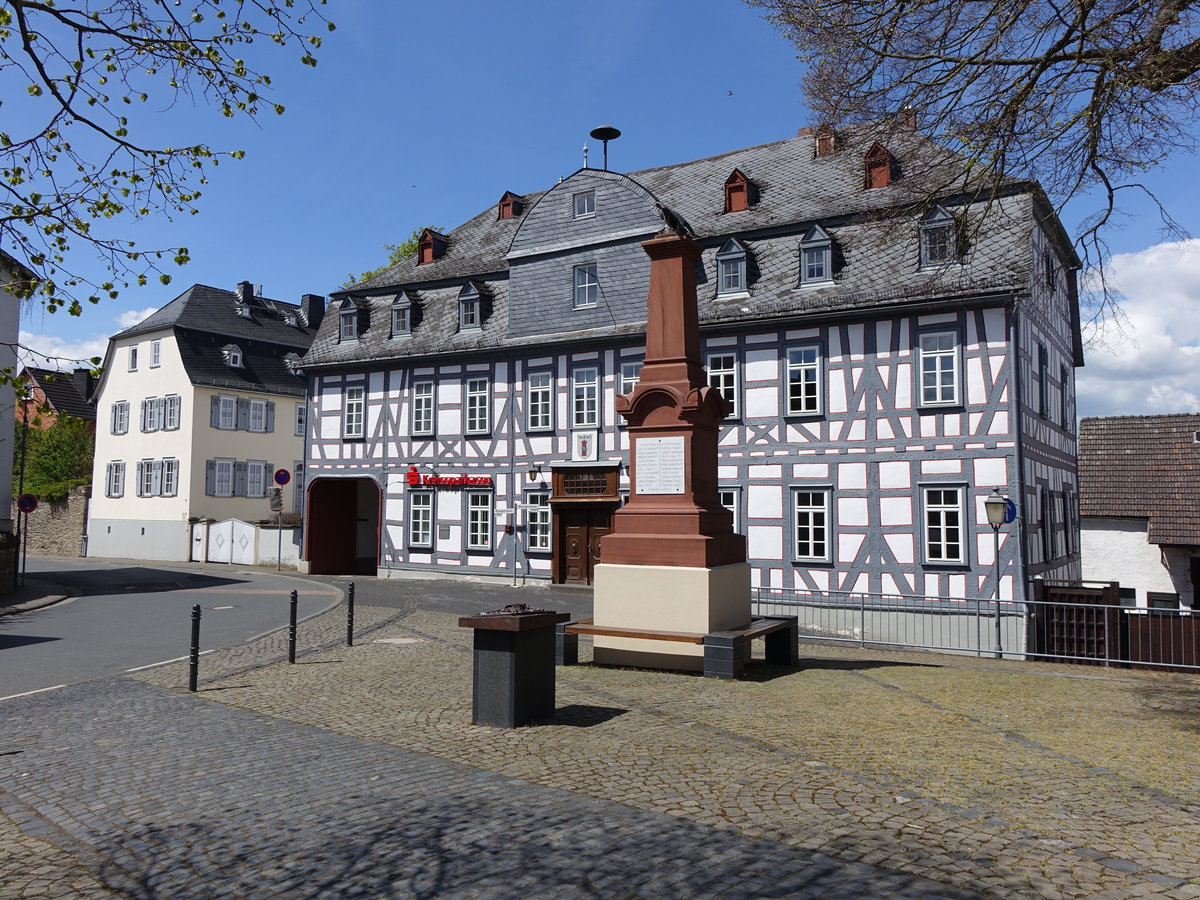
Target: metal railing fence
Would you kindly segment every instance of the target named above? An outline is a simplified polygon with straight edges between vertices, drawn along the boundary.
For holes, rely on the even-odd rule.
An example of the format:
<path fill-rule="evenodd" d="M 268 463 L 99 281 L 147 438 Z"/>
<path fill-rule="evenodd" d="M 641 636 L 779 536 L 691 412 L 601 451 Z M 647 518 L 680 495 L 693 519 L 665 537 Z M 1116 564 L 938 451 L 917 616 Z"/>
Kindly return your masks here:
<path fill-rule="evenodd" d="M 914 595 L 838 592 L 809 592 L 756 587 L 752 595 L 755 615 L 797 615 L 801 640 L 854 644 L 861 647 L 911 648 L 1010 659 L 1200 671 L 1200 616 L 1189 609 L 1169 610 L 1135 608 L 1093 603 L 1000 600 L 963 598 L 930 598 Z"/>

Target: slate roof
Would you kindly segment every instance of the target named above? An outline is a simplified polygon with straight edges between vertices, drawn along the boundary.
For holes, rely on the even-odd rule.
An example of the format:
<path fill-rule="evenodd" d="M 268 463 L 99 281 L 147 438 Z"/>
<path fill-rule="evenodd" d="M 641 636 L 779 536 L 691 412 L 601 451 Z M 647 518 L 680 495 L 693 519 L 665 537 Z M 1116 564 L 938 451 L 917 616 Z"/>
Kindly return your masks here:
<path fill-rule="evenodd" d="M 704 249 L 698 288 L 701 324 L 711 326 L 870 309 L 934 299 L 963 300 L 1023 291 L 1029 283 L 1032 260 L 1029 237 L 1037 218 L 1036 186 L 1011 181 L 1011 194 L 992 203 L 965 265 L 947 267 L 940 272 L 918 271 L 918 230 L 916 218 L 874 214 L 906 207 L 928 194 L 928 172 L 904 172 L 906 158 L 935 158 L 937 165 L 954 167 L 955 159 L 916 132 L 903 128 L 885 139 L 889 150 L 898 157 L 903 177 L 888 187 L 864 190 L 863 156 L 880 135 L 874 129 L 841 135 L 841 151 L 818 159 L 810 135 L 747 148 L 691 162 L 628 173 L 631 179 L 688 222 Z M 619 317 L 602 327 L 570 332 L 561 319 L 545 316 L 545 333 L 534 338 L 505 336 L 509 287 L 507 253 L 519 228 L 547 192 L 524 194 L 521 216 L 499 220 L 494 204 L 449 233 L 445 256 L 418 268 L 411 256 L 369 281 L 332 294 L 336 298 L 353 294 L 372 323 L 357 340 L 339 343 L 336 321 L 325 322 L 303 363 L 310 368 L 428 355 L 449 355 L 465 350 L 611 338 L 644 333 L 644 321 L 626 321 Z M 840 264 L 834 283 L 797 289 L 799 234 L 819 222 L 834 240 Z M 750 298 L 727 302 L 715 300 L 715 255 L 728 236 L 738 236 L 749 252 Z M 457 334 L 457 294 L 467 277 L 478 279 L 492 297 L 492 311 L 479 332 Z M 410 294 L 422 317 L 409 338 L 391 339 L 389 307 L 400 289 Z M 757 198 L 747 211 L 723 212 L 724 182 L 736 167 L 753 182 Z M 967 215 L 983 216 L 984 204 L 976 204 Z"/>
<path fill-rule="evenodd" d="M 73 373 L 41 368 L 26 367 L 24 371 L 28 377 L 44 394 L 47 401 L 56 412 L 63 413 L 82 420 L 91 421 L 96 419 L 95 407 L 89 402 L 91 394 L 82 392 L 80 387 L 90 386 L 94 388 L 95 379 L 89 377 L 88 370 L 80 369 Z"/>
<path fill-rule="evenodd" d="M 221 348 L 231 342 L 225 336 L 189 329 L 175 328 L 174 333 L 183 364 L 192 384 L 221 389 L 262 392 L 300 397 L 305 395 L 305 377 L 289 370 L 284 357 L 287 352 L 303 353 L 302 349 L 292 351 L 290 347 L 256 341 L 235 341 L 242 352 L 242 368 L 232 368 L 225 363 Z"/>
<path fill-rule="evenodd" d="M 1089 418 L 1081 419 L 1079 441 L 1079 477 L 1080 511 L 1082 516 L 1146 518 L 1149 522 L 1148 541 L 1155 544 L 1200 545 L 1200 443 L 1195 442 L 1200 429 L 1200 413 L 1166 415 Z"/>
<path fill-rule="evenodd" d="M 255 296 L 248 306 L 251 318 L 236 314 L 240 296 L 233 291 L 197 284 L 187 289 L 184 293 L 137 324 L 113 336 L 116 340 L 174 326 L 245 340 L 264 341 L 304 350 L 310 345 L 315 329 L 309 329 L 300 319 L 295 326 L 286 324 L 285 317 L 291 315 L 300 316 L 300 306 Z"/>

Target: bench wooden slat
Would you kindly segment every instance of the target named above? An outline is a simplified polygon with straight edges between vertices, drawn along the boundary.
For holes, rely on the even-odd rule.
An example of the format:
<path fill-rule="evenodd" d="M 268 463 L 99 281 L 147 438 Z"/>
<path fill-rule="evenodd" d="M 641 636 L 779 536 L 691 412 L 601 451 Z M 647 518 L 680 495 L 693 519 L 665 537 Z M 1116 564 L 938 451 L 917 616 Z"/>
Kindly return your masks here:
<path fill-rule="evenodd" d="M 568 633 L 594 635 L 609 637 L 634 638 L 679 642 L 699 644 L 703 643 L 704 634 L 699 633 L 664 631 L 644 629 L 633 629 L 608 626 L 598 626 L 589 620 L 581 620 L 563 625 L 563 630 Z"/>

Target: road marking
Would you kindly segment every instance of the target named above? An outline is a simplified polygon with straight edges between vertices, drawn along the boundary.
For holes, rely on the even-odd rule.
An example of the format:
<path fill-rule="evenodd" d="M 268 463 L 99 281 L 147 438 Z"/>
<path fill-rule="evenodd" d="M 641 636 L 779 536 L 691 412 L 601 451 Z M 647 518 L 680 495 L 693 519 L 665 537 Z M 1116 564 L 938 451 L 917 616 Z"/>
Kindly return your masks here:
<path fill-rule="evenodd" d="M 224 606 L 218 606 L 210 607 L 211 610 L 223 610 L 234 609 L 238 607 L 231 605 L 226 605 Z"/>
<path fill-rule="evenodd" d="M 132 668 L 124 670 L 127 673 L 136 672 L 155 667 L 191 659 L 189 655 Z M 216 651 L 215 649 L 201 651 L 199 655 L 205 655 Z"/>
<path fill-rule="evenodd" d="M 53 686 L 34 690 L 2 697 L 0 697 L 0 702 L 5 700 L 18 698 L 49 691 L 60 689 L 67 686 L 63 684 Z"/>

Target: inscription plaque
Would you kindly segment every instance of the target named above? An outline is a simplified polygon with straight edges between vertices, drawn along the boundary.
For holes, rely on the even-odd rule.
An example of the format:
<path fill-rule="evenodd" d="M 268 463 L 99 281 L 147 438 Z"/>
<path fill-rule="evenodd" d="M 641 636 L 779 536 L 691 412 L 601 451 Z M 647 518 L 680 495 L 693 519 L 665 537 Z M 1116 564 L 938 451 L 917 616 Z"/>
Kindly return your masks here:
<path fill-rule="evenodd" d="M 635 469 L 636 475 L 635 490 L 638 495 L 680 495 L 685 493 L 685 439 L 682 435 L 672 437 L 640 438 L 635 441 Z"/>

